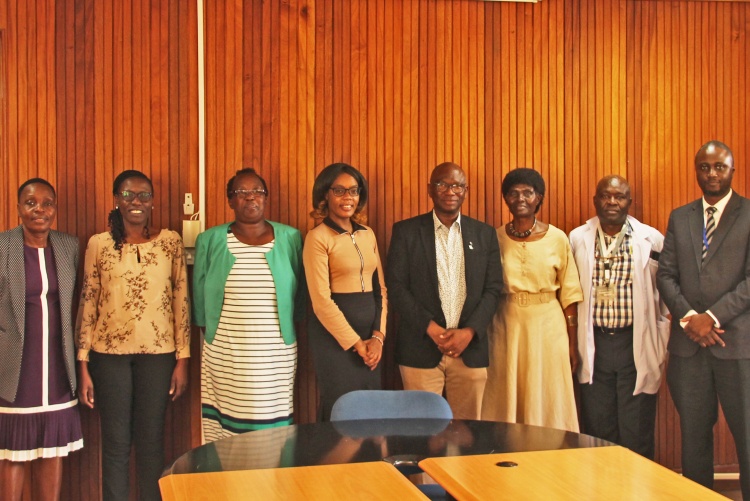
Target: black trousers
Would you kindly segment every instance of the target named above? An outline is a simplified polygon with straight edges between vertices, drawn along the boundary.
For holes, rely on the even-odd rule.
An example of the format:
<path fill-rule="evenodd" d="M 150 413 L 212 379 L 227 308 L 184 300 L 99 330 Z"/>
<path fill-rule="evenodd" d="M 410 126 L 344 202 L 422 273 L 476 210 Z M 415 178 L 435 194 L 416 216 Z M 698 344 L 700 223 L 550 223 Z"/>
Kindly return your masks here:
<path fill-rule="evenodd" d="M 313 314 L 308 325 L 309 342 L 313 355 L 320 395 L 318 417 L 319 421 L 329 421 L 332 408 L 337 399 L 344 394 L 356 390 L 381 390 L 381 372 L 382 360 L 374 371 L 370 370 L 358 354 L 351 350 L 343 350 L 336 340 L 323 326 Z M 344 315 L 348 323 L 363 340 L 369 339 L 372 335 L 373 326 L 377 310 L 373 293 L 359 293 L 341 294 L 332 294 L 332 298 Z"/>
<path fill-rule="evenodd" d="M 718 403 L 720 402 L 730 430 L 734 438 L 740 467 L 740 481 L 743 499 L 750 500 L 750 384 L 750 360 L 717 359 L 708 348 L 703 348 L 691 357 L 670 356 L 667 378 L 671 394 L 680 417 L 682 452 L 682 469 L 683 475 L 709 488 L 713 486 L 714 439 L 713 428 L 718 418 Z"/>
<path fill-rule="evenodd" d="M 654 441 L 657 395 L 641 393 L 633 396 L 637 374 L 633 356 L 633 338 L 632 329 L 611 334 L 602 332 L 595 328 L 595 358 L 592 384 L 581 384 L 581 405 L 583 432 L 624 446 L 650 459 L 654 459 Z"/>
<path fill-rule="evenodd" d="M 95 407 L 100 411 L 102 446 L 102 492 L 104 501 L 127 501 L 129 497 L 129 463 L 131 444 L 135 444 L 136 460 L 136 470 L 139 500 L 157 501 L 161 499 L 158 483 L 164 464 L 163 431 L 172 373 L 176 363 L 174 353 L 153 355 L 140 354 L 134 355 L 113 355 L 90 352 L 89 370 L 94 384 Z"/>

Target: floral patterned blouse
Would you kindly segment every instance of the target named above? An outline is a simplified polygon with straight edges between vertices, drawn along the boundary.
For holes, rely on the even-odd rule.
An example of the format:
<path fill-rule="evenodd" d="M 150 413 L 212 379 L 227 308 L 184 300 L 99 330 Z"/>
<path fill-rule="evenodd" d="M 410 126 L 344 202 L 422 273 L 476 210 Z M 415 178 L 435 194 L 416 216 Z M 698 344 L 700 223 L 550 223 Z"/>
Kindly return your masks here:
<path fill-rule="evenodd" d="M 116 250 L 111 234 L 107 232 L 92 236 L 86 249 L 83 284 L 76 328 L 77 336 L 78 360 L 88 361 L 89 351 L 110 354 L 159 354 L 175 352 L 178 359 L 189 357 L 189 344 L 190 328 L 187 271 L 182 240 L 176 232 L 162 229 L 158 236 L 149 242 L 138 244 L 123 243 L 121 251 Z"/>

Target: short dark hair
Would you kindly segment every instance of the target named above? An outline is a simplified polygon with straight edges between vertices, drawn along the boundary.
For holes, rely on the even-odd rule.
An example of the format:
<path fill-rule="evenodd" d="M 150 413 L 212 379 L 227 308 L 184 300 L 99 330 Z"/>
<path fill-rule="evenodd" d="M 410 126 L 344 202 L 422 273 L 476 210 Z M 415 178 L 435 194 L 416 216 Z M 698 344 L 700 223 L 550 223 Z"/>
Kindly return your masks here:
<path fill-rule="evenodd" d="M 113 195 L 119 195 L 120 187 L 125 181 L 131 178 L 138 178 L 146 181 L 151 187 L 153 192 L 153 184 L 151 180 L 147 175 L 140 171 L 136 170 L 125 170 L 116 177 L 113 182 Z"/>
<path fill-rule="evenodd" d="M 355 214 L 360 213 L 364 208 L 367 202 L 368 196 L 368 186 L 365 178 L 357 169 L 350 165 L 345 163 L 334 163 L 324 168 L 318 175 L 315 180 L 312 192 L 313 217 L 321 216 L 325 217 L 327 214 L 326 195 L 338 176 L 345 173 L 351 175 L 356 181 L 360 189 L 359 202 L 356 209 Z"/>
<path fill-rule="evenodd" d="M 520 167 L 511 171 L 503 178 L 501 189 L 503 196 L 506 196 L 510 191 L 513 186 L 520 184 L 524 184 L 532 186 L 537 193 L 541 195 L 545 195 L 546 188 L 544 179 L 539 172 L 530 168 Z"/>
<path fill-rule="evenodd" d="M 539 172 L 531 168 L 519 167 L 509 172 L 502 181 L 501 190 L 504 198 L 514 186 L 521 184 L 532 186 L 535 192 L 542 197 L 534 212 L 538 213 L 542 205 L 546 190 L 545 181 Z"/>
<path fill-rule="evenodd" d="M 246 167 L 237 171 L 229 180 L 227 183 L 227 197 L 230 198 L 233 196 L 234 187 L 234 183 L 237 177 L 243 175 L 249 175 L 254 176 L 259 179 L 267 195 L 269 191 L 266 182 L 263 177 L 259 175 L 257 171 L 253 168 Z"/>
<path fill-rule="evenodd" d="M 20 202 L 22 191 L 28 186 L 32 184 L 41 184 L 47 186 L 52 192 L 56 199 L 56 193 L 55 189 L 50 182 L 42 178 L 36 177 L 28 180 L 21 184 L 17 192 L 17 197 L 19 202 Z"/>

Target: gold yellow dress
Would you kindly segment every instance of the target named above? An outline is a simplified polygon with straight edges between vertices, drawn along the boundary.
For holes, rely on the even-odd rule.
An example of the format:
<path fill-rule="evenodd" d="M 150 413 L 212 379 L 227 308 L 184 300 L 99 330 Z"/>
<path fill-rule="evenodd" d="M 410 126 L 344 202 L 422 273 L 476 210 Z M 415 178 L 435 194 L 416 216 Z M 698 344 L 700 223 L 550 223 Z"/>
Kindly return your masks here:
<path fill-rule="evenodd" d="M 482 410 L 482 419 L 542 426 L 578 432 L 579 428 L 576 410 L 569 356 L 569 343 L 563 307 L 583 300 L 578 273 L 568 239 L 564 232 L 550 224 L 548 231 L 539 241 L 517 242 L 507 236 L 504 227 L 497 229 L 504 274 L 504 293 L 489 329 L 490 363 Z M 508 301 L 506 294 L 521 292 L 535 293 L 552 292 L 558 297 L 546 303 L 521 305 L 518 301 Z"/>

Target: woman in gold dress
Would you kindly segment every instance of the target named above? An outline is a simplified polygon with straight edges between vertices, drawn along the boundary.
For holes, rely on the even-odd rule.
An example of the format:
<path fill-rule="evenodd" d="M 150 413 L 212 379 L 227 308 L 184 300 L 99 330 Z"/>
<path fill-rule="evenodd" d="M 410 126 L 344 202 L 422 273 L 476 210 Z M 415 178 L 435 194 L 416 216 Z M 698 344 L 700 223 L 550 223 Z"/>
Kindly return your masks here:
<path fill-rule="evenodd" d="M 504 292 L 488 333 L 490 348 L 490 365 L 483 403 L 482 419 L 529 424 L 573 431 L 579 431 L 573 388 L 573 374 L 578 363 L 576 344 L 576 303 L 583 300 L 577 270 L 567 236 L 562 230 L 536 219 L 545 194 L 545 183 L 540 174 L 532 169 L 520 168 L 509 172 L 502 182 L 503 197 L 512 215 L 512 220 L 498 231 L 504 277 Z"/>

